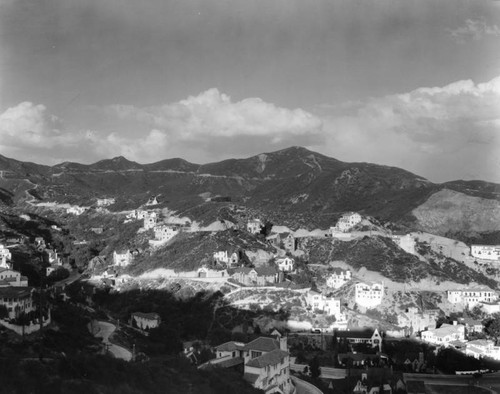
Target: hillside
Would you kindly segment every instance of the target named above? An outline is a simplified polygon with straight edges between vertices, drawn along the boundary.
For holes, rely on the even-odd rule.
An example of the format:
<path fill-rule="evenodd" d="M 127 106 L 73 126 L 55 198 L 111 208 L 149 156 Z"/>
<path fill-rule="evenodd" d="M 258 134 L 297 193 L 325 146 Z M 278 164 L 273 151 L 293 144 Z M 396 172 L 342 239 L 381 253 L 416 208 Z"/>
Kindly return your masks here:
<path fill-rule="evenodd" d="M 309 262 L 315 264 L 327 263 L 331 261 L 343 261 L 358 271 L 364 267 L 369 270 L 380 273 L 385 277 L 395 282 L 403 283 L 408 282 L 416 282 L 428 278 L 432 278 L 436 281 L 450 281 L 465 284 L 475 282 L 496 288 L 497 282 L 453 259 L 434 253 L 423 243 L 419 245 L 418 252 L 428 259 L 421 260 L 416 256 L 407 253 L 401 249 L 388 238 L 376 236 L 377 237 L 365 237 L 361 239 L 347 242 L 328 239 L 305 239 L 300 247 L 309 249 Z"/>
<path fill-rule="evenodd" d="M 298 147 L 293 147 L 275 152 L 261 154 L 245 159 L 233 159 L 201 165 L 190 163 L 182 159 L 170 159 L 148 164 L 140 164 L 121 157 L 104 160 L 88 165 L 67 162 L 51 167 L 22 162 L 4 157 L 0 157 L 0 204 L 13 206 L 21 204 L 53 201 L 84 205 L 94 205 L 97 198 L 116 197 L 116 203 L 108 208 L 115 211 L 137 208 L 156 195 L 160 205 L 189 216 L 192 221 L 205 214 L 204 223 L 215 220 L 218 208 L 206 195 L 216 198 L 220 206 L 236 204 L 255 211 L 275 223 L 293 228 L 328 228 L 343 212 L 352 210 L 377 218 L 383 222 L 392 221 L 406 228 L 440 232 L 500 231 L 500 222 L 488 220 L 488 213 L 480 214 L 483 205 L 498 213 L 500 185 L 479 181 L 458 181 L 436 184 L 402 169 L 366 163 L 347 163 Z M 457 211 L 467 205 L 469 201 L 477 201 L 471 208 L 476 214 L 471 225 L 466 222 L 468 217 L 463 216 L 463 220 L 447 221 L 441 218 L 455 216 Z M 450 190 L 460 195 L 463 202 L 451 201 Z"/>

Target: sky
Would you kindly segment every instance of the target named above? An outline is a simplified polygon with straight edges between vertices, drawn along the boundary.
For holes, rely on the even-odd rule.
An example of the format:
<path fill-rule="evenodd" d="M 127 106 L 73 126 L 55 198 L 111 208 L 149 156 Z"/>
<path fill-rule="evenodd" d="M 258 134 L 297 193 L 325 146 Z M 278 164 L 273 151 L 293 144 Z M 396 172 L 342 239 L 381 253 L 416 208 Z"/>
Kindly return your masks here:
<path fill-rule="evenodd" d="M 404 168 L 435 182 L 463 179 L 479 179 L 500 183 L 500 0 L 146 0 L 0 0 L 0 155 L 50 165 L 68 161 L 88 163 L 121 155 L 143 164 L 178 156 L 197 164 L 246 157 L 298 145 L 346 162 L 367 162 Z"/>

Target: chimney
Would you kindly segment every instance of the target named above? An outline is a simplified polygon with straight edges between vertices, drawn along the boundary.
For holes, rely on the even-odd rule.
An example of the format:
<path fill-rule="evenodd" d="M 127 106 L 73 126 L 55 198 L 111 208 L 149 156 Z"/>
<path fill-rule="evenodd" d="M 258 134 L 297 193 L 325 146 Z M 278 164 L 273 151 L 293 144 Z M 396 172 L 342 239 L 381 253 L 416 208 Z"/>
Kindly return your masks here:
<path fill-rule="evenodd" d="M 287 341 L 287 337 L 285 336 L 283 336 L 279 338 L 280 350 L 287 351 L 288 351 Z"/>

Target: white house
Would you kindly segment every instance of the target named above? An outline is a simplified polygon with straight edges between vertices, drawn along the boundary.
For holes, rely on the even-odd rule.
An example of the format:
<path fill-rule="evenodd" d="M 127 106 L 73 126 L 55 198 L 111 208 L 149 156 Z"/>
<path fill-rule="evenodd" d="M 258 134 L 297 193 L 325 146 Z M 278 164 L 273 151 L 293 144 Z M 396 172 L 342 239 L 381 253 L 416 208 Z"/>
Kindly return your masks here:
<path fill-rule="evenodd" d="M 336 226 L 332 227 L 331 226 L 331 231 L 334 232 L 346 232 L 353 228 L 354 226 L 362 221 L 362 219 L 361 215 L 355 212 L 349 212 L 342 215 L 337 222 Z"/>
<path fill-rule="evenodd" d="M 86 208 L 77 206 L 73 206 L 71 207 L 66 209 L 66 213 L 71 214 L 77 215 L 77 216 L 82 214 L 85 212 Z"/>
<path fill-rule="evenodd" d="M 326 281 L 326 285 L 331 288 L 337 289 L 341 287 L 346 283 L 352 279 L 351 272 L 350 270 L 343 270 L 339 268 L 335 267 L 333 271 Z"/>
<path fill-rule="evenodd" d="M 149 213 L 144 216 L 143 218 L 144 222 L 143 227 L 147 230 L 155 228 L 155 227 L 157 223 L 157 217 L 156 213 L 152 212 L 154 213 Z"/>
<path fill-rule="evenodd" d="M 113 198 L 107 198 L 99 199 L 98 197 L 97 202 L 97 206 L 100 207 L 108 206 L 113 204 L 117 201 Z"/>
<path fill-rule="evenodd" d="M 407 327 L 412 334 L 429 329 L 435 329 L 437 317 L 439 310 L 425 311 L 421 312 L 415 307 L 410 307 L 405 312 L 398 314 L 397 318 L 399 327 Z"/>
<path fill-rule="evenodd" d="M 229 262 L 228 252 L 226 251 L 216 251 L 218 252 L 214 252 L 213 257 L 214 260 L 221 263 L 228 264 Z"/>
<path fill-rule="evenodd" d="M 165 242 L 171 239 L 180 232 L 176 228 L 166 225 L 160 225 L 162 226 L 157 226 L 154 228 L 155 240 L 163 242 Z"/>
<path fill-rule="evenodd" d="M 0 304 L 7 308 L 9 318 L 13 319 L 17 317 L 22 313 L 28 313 L 36 309 L 32 298 L 33 288 L 23 286 L 21 287 L 7 286 L 9 287 L 0 287 Z"/>
<path fill-rule="evenodd" d="M 475 288 L 468 288 L 461 290 L 447 290 L 447 298 L 449 302 L 453 304 L 457 304 L 461 303 L 465 306 L 467 306 L 471 309 L 482 302 L 492 303 L 498 299 L 498 294 L 490 289 L 485 287 L 479 287 Z"/>
<path fill-rule="evenodd" d="M 229 275 L 226 269 L 220 270 L 214 270 L 209 268 L 205 266 L 201 266 L 197 271 L 197 277 L 202 278 L 229 278 Z"/>
<path fill-rule="evenodd" d="M 261 229 L 263 226 L 263 225 L 260 219 L 251 219 L 253 220 L 249 220 L 247 224 L 247 231 L 253 234 L 257 234 L 260 233 Z"/>
<path fill-rule="evenodd" d="M 485 302 L 483 301 L 478 304 L 486 314 L 500 313 L 500 301 L 490 302 Z"/>
<path fill-rule="evenodd" d="M 243 369 L 244 373 L 243 378 L 254 387 L 261 390 L 266 393 L 274 393 L 291 394 L 295 392 L 295 388 L 290 378 L 290 359 L 287 344 L 287 337 L 282 337 L 278 339 L 264 337 L 260 337 L 246 344 L 238 342 L 228 342 L 221 345 L 216 348 L 216 359 L 211 360 L 204 365 L 217 365 L 221 367 L 232 367 L 243 364 Z"/>
<path fill-rule="evenodd" d="M 456 321 L 452 324 L 443 324 L 440 328 L 427 330 L 421 333 L 421 339 L 426 342 L 438 345 L 448 346 L 452 341 L 465 341 L 465 325 L 459 325 Z"/>
<path fill-rule="evenodd" d="M 142 220 L 149 215 L 148 211 L 144 210 L 133 210 L 132 212 L 126 215 L 126 218 L 129 219 Z M 156 213 L 153 212 L 155 216 L 156 216 Z"/>
<path fill-rule="evenodd" d="M 407 253 L 415 255 L 416 253 L 415 247 L 416 245 L 415 239 L 409 234 L 405 234 L 407 235 L 393 235 L 392 238 L 393 242 L 395 243 L 402 249 Z"/>
<path fill-rule="evenodd" d="M 340 298 L 326 297 L 318 292 L 312 291 L 308 291 L 306 294 L 306 301 L 307 305 L 311 307 L 313 311 L 318 309 L 328 315 L 334 315 L 337 319 L 341 319 Z"/>
<path fill-rule="evenodd" d="M 120 252 L 114 251 L 113 254 L 113 262 L 115 266 L 118 266 L 123 267 L 129 265 L 132 260 L 132 256 L 129 250 L 125 250 L 123 251 L 118 251 Z"/>
<path fill-rule="evenodd" d="M 466 344 L 465 354 L 474 357 L 478 359 L 483 358 L 491 358 L 496 360 L 500 360 L 500 347 L 494 345 L 494 341 L 490 340 L 482 339 L 477 339 L 479 340 L 474 340 L 467 343 Z"/>
<path fill-rule="evenodd" d="M 284 258 L 280 258 L 276 260 L 276 264 L 277 264 L 280 271 L 288 272 L 292 272 L 294 269 L 294 261 L 292 258 L 286 257 Z"/>
<path fill-rule="evenodd" d="M 500 261 L 500 245 L 471 245 L 471 255 L 476 258 L 486 260 L 496 261 Z"/>
<path fill-rule="evenodd" d="M 7 262 L 7 260 L 11 260 L 12 256 L 10 250 L 5 247 L 1 244 L 0 245 L 0 268 L 9 268 L 9 266 Z"/>
<path fill-rule="evenodd" d="M 11 286 L 20 287 L 24 287 L 28 286 L 28 277 L 22 276 L 20 272 L 14 270 L 9 268 L 4 268 L 0 267 L 0 287 L 6 287 Z"/>
<path fill-rule="evenodd" d="M 363 343 L 371 345 L 373 347 L 379 347 L 381 350 L 382 341 L 382 337 L 377 328 L 373 329 L 346 330 L 340 330 L 333 332 L 339 341 L 346 341 L 349 343 Z"/>
<path fill-rule="evenodd" d="M 131 316 L 131 322 L 136 325 L 139 329 L 143 330 L 155 328 L 159 326 L 161 322 L 160 316 L 156 313 L 150 313 L 134 312 Z"/>
<path fill-rule="evenodd" d="M 150 198 L 149 199 L 145 204 L 145 206 L 150 206 L 159 204 L 156 196 L 154 196 Z"/>
<path fill-rule="evenodd" d="M 366 308 L 372 308 L 376 306 L 381 304 L 383 296 L 384 290 L 383 283 L 357 283 L 355 286 L 355 300 L 356 304 Z"/>

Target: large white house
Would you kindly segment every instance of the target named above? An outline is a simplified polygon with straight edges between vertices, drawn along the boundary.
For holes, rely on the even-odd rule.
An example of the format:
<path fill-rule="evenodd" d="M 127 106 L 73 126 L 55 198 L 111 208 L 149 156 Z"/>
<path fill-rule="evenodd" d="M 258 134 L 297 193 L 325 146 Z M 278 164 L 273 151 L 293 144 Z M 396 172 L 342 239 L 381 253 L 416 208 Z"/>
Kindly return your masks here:
<path fill-rule="evenodd" d="M 26 276 L 22 276 L 20 272 L 14 270 L 9 268 L 0 267 L 0 287 L 6 287 L 11 286 L 20 287 L 24 287 L 28 286 L 28 279 Z"/>
<path fill-rule="evenodd" d="M 157 216 L 155 212 L 151 212 L 153 213 L 148 213 L 148 214 L 144 216 L 143 221 L 144 219 L 143 228 L 147 230 L 155 228 L 157 223 Z"/>
<path fill-rule="evenodd" d="M 99 199 L 98 197 L 97 202 L 97 206 L 99 207 L 108 206 L 113 204 L 117 201 L 113 198 L 107 198 Z"/>
<path fill-rule="evenodd" d="M 488 288 L 484 287 L 479 287 L 475 288 L 468 288 L 461 290 L 447 290 L 447 298 L 450 303 L 455 304 L 462 304 L 469 307 L 470 309 L 479 304 L 483 302 L 491 303 L 497 300 L 498 294 L 494 291 Z"/>
<path fill-rule="evenodd" d="M 284 258 L 279 258 L 276 260 L 276 264 L 277 264 L 280 271 L 287 272 L 292 272 L 294 269 L 294 261 L 292 258 L 286 257 Z"/>
<path fill-rule="evenodd" d="M 123 267 L 129 265 L 132 260 L 132 255 L 129 250 L 125 250 L 123 251 L 118 251 L 120 252 L 114 251 L 113 254 L 113 262 L 115 266 L 118 266 Z"/>
<path fill-rule="evenodd" d="M 340 320 L 342 316 L 341 314 L 340 299 L 331 297 L 326 297 L 320 293 L 311 290 L 306 293 L 306 301 L 307 305 L 311 307 L 313 311 L 318 309 L 328 315 L 332 315 Z"/>
<path fill-rule="evenodd" d="M 351 272 L 350 270 L 343 270 L 340 268 L 335 267 L 331 275 L 327 278 L 326 283 L 326 285 L 331 288 L 337 289 L 341 287 L 346 283 L 352 279 Z"/>
<path fill-rule="evenodd" d="M 227 264 L 229 263 L 229 259 L 228 252 L 226 251 L 218 251 L 213 253 L 213 258 L 215 261 Z"/>
<path fill-rule="evenodd" d="M 438 345 L 448 346 L 452 341 L 465 341 L 465 326 L 460 324 L 459 326 L 456 321 L 451 324 L 443 324 L 440 328 L 427 330 L 421 333 L 421 339 L 426 342 Z"/>
<path fill-rule="evenodd" d="M 500 245 L 471 245 L 471 255 L 476 258 L 485 260 L 500 261 Z"/>
<path fill-rule="evenodd" d="M 295 392 L 295 388 L 290 378 L 290 361 L 287 344 L 287 337 L 282 337 L 278 339 L 264 337 L 260 337 L 246 344 L 239 342 L 228 342 L 218 346 L 216 349 L 216 358 L 201 366 L 202 369 L 205 365 L 215 365 L 228 368 L 243 364 L 244 372 L 243 378 L 254 387 L 261 390 L 266 393 L 275 393 L 290 394 Z"/>
<path fill-rule="evenodd" d="M 259 219 L 251 219 L 253 220 L 249 220 L 247 224 L 247 231 L 253 234 L 259 234 L 263 226 L 262 221 Z"/>
<path fill-rule="evenodd" d="M 483 358 L 490 358 L 498 360 L 500 359 L 500 346 L 495 346 L 494 341 L 490 340 L 482 339 L 477 339 L 479 340 L 474 340 L 467 343 L 466 344 L 465 354 L 474 357 L 478 359 Z"/>
<path fill-rule="evenodd" d="M 346 232 L 353 228 L 354 226 L 362 221 L 362 219 L 361 215 L 355 212 L 349 212 L 342 215 L 337 222 L 335 226 L 330 228 L 331 233 L 338 232 Z"/>
<path fill-rule="evenodd" d="M 77 206 L 73 206 L 71 207 L 66 209 L 66 213 L 71 214 L 73 214 L 78 216 L 84 213 L 86 209 L 87 208 Z"/>
<path fill-rule="evenodd" d="M 165 242 L 171 239 L 180 232 L 176 228 L 166 225 L 160 225 L 162 226 L 157 226 L 154 228 L 155 238 L 156 241 Z"/>
<path fill-rule="evenodd" d="M 136 324 L 135 325 L 142 330 L 156 328 L 160 325 L 161 321 L 160 316 L 156 313 L 150 313 L 134 312 L 131 316 L 131 322 Z"/>
<path fill-rule="evenodd" d="M 360 306 L 367 308 L 372 308 L 381 304 L 383 298 L 384 288 L 383 283 L 357 283 L 355 286 L 355 302 Z"/>
<path fill-rule="evenodd" d="M 21 286 L 23 287 L 11 286 L 6 287 L 0 287 L 0 304 L 6 307 L 8 312 L 8 316 L 11 320 L 17 317 L 22 313 L 28 313 L 36 309 L 33 301 L 32 294 L 34 289 L 29 287 Z"/>

